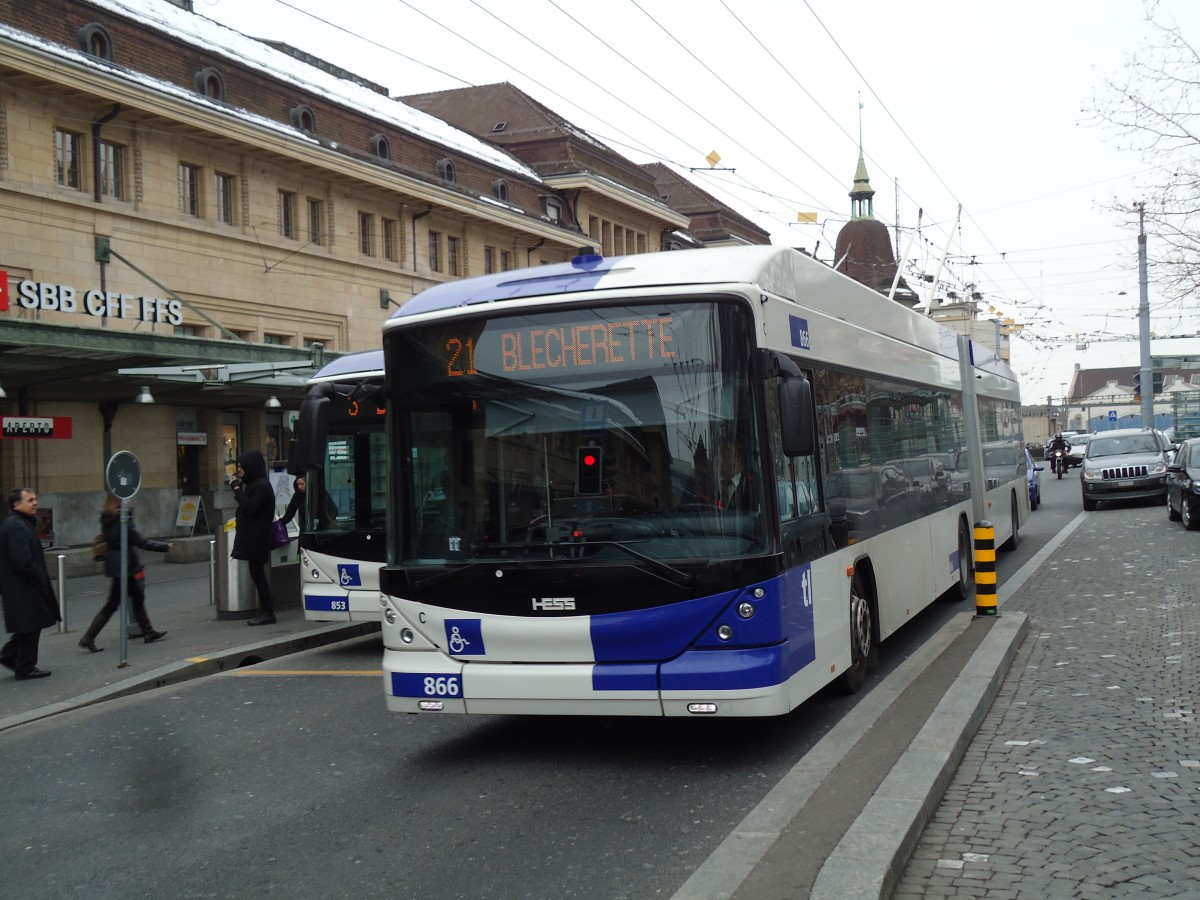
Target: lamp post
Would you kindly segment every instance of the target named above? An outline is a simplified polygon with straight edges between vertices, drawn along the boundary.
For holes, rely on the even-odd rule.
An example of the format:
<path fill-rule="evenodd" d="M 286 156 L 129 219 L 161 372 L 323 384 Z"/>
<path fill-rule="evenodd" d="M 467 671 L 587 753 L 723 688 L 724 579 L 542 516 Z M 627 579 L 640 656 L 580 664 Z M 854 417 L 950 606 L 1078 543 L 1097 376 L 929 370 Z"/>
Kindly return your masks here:
<path fill-rule="evenodd" d="M 1154 399 L 1150 339 L 1150 317 L 1148 297 L 1147 247 L 1144 225 L 1144 202 L 1134 203 L 1139 213 L 1138 255 L 1139 277 L 1139 301 L 1140 373 L 1141 409 L 1142 428 L 1154 428 L 1154 416 L 1153 405 Z"/>

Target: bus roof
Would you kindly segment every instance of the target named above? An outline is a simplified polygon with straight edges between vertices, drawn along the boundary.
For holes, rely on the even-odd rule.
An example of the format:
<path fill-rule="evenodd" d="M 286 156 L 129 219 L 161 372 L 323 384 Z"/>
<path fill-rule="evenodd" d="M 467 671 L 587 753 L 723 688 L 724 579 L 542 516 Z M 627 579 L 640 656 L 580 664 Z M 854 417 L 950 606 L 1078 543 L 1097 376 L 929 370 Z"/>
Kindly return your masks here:
<path fill-rule="evenodd" d="M 591 291 L 597 289 L 690 284 L 741 283 L 755 284 L 770 292 L 792 299 L 793 286 L 804 279 L 798 274 L 809 266 L 832 272 L 827 266 L 791 248 L 758 245 L 747 247 L 670 251 L 606 258 L 594 255 L 577 257 L 570 262 L 513 270 L 442 284 L 423 291 L 394 313 L 389 321 L 420 314 L 470 305 L 545 295 Z"/>
<path fill-rule="evenodd" d="M 818 296 L 852 291 L 881 298 L 879 294 L 808 255 L 784 246 L 757 245 L 658 252 L 608 258 L 594 255 L 578 256 L 572 262 L 525 268 L 444 283 L 417 294 L 384 322 L 384 331 L 398 326 L 408 317 L 476 305 L 543 296 L 588 293 L 596 290 L 649 288 L 666 286 L 735 284 L 752 285 L 768 293 L 804 305 L 806 294 Z M 989 348 L 972 341 L 972 361 L 977 368 L 1016 381 L 1012 369 Z M 954 333 L 928 319 L 931 332 Z"/>

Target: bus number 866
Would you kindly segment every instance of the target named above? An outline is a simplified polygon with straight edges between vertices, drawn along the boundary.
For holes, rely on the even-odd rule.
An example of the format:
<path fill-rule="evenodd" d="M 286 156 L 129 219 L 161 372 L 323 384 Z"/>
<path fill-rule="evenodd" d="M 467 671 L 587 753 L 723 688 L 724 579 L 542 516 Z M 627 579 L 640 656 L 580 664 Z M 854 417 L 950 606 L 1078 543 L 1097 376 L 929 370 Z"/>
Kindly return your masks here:
<path fill-rule="evenodd" d="M 447 677 L 438 677 L 428 676 L 423 679 L 424 693 L 428 696 L 458 696 L 460 692 L 459 678 L 453 676 Z"/>

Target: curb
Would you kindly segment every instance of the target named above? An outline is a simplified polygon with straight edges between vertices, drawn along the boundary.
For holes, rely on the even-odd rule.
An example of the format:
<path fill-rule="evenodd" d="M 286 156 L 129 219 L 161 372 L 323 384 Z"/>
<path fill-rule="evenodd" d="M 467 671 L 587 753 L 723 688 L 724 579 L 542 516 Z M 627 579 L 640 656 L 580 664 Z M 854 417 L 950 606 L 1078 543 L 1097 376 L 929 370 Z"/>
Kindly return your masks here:
<path fill-rule="evenodd" d="M 145 673 L 71 698 L 0 719 L 0 732 L 31 722 L 102 702 L 258 663 L 267 660 L 335 643 L 379 631 L 380 622 L 358 622 L 324 626 L 288 636 L 240 646 L 201 657 L 192 657 L 162 666 Z"/>
<path fill-rule="evenodd" d="M 876 900 L 889 897 L 932 815 L 948 787 L 966 751 L 993 702 L 1028 629 L 1026 614 L 1014 612 L 999 616 L 950 689 L 821 868 L 810 896 L 812 900 Z"/>

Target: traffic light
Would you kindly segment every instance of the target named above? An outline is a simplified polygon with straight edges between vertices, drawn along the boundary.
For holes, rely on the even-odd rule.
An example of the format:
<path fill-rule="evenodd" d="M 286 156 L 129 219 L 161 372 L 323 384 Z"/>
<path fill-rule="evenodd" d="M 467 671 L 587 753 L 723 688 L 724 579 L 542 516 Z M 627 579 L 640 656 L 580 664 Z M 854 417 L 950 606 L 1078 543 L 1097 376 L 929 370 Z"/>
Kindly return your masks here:
<path fill-rule="evenodd" d="M 597 495 L 602 493 L 602 452 L 599 446 L 584 446 L 577 449 L 577 495 Z"/>
<path fill-rule="evenodd" d="M 1160 393 L 1163 391 L 1164 381 L 1164 373 L 1156 371 L 1152 373 L 1152 385 L 1153 393 Z"/>

